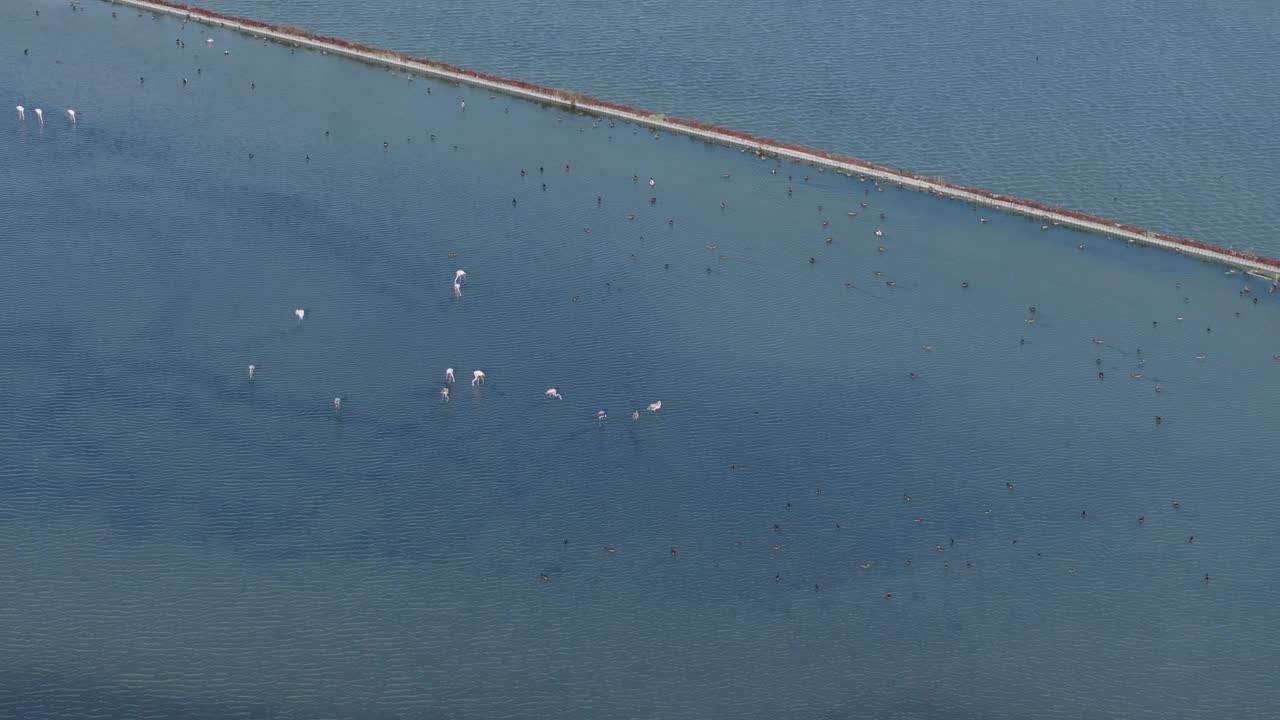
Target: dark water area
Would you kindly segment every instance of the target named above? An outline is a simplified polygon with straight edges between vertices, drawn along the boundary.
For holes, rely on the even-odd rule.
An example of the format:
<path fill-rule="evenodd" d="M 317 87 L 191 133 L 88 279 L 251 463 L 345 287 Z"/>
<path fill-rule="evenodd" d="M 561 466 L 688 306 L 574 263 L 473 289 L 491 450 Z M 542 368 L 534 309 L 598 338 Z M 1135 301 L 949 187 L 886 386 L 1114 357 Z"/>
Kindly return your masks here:
<path fill-rule="evenodd" d="M 1279 566 L 1274 473 L 1279 310 L 1266 285 L 1215 266 L 946 201 L 461 88 L 104 4 L 68 7 L 25 1 L 0 5 L 1 95 L 27 109 L 0 122 L 0 394 L 0 716 L 28 718 L 408 717 L 1273 718 L 1280 615 L 1268 592 Z M 448 404 L 439 397 L 445 367 L 458 372 Z M 469 277 L 456 298 L 450 281 L 460 267 Z M 339 34 L 394 45 L 352 27 Z M 338 33 L 299 15 L 294 24 Z"/>

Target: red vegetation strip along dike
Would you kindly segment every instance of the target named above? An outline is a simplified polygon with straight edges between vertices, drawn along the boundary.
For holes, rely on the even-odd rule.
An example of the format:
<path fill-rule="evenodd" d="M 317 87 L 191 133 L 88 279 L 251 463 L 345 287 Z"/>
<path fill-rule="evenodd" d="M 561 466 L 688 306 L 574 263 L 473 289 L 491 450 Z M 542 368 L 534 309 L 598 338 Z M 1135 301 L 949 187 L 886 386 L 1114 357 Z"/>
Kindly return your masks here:
<path fill-rule="evenodd" d="M 1105 233 L 1113 231 L 1135 241 L 1161 246 L 1205 259 L 1264 273 L 1271 279 L 1280 281 L 1280 260 L 1220 247 L 1194 240 L 1148 231 L 1138 227 L 1099 218 L 1075 211 L 993 193 L 878 165 L 859 159 L 772 140 L 698 121 L 668 117 L 629 106 L 605 101 L 581 94 L 488 74 L 344 40 L 315 34 L 291 26 L 274 25 L 165 0 L 109 0 L 144 9 L 161 10 L 193 20 L 217 24 L 228 23 L 277 35 L 370 56 L 374 59 L 415 65 L 424 70 L 450 75 L 464 83 L 469 78 L 525 96 L 534 95 L 566 105 L 572 109 L 603 110 L 622 119 L 678 131 L 684 127 L 686 134 L 709 140 L 722 139 L 762 154 L 780 151 L 796 160 L 796 154 L 832 164 L 837 171 L 854 168 L 923 190 L 982 203 L 998 209 L 1026 214 L 1051 221 L 1074 220 L 1087 225 L 1070 224 L 1080 229 Z"/>

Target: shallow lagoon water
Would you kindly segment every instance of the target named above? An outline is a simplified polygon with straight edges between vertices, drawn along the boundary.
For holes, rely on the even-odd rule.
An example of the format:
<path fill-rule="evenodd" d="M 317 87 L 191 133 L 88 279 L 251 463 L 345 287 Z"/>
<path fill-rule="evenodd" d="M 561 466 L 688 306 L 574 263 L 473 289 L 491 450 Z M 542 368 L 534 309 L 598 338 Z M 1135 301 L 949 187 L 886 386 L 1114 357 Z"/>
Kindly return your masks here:
<path fill-rule="evenodd" d="M 1272 129 L 1280 110 L 1280 3 L 1248 0 L 1223 6 L 1183 0 L 1088 0 L 1072 3 L 1011 0 L 925 0 L 908 3 L 826 0 L 788 5 L 766 0 L 636 0 L 631 2 L 486 0 L 464 3 L 369 0 L 356 4 L 334 0 L 204 0 L 214 10 L 295 26 L 457 64 L 837 152 L 981 188 L 1067 207 L 1225 246 L 1280 255 L 1280 220 L 1274 198 L 1280 195 L 1280 140 Z"/>
<path fill-rule="evenodd" d="M 1274 714 L 1277 611 L 1266 594 L 1276 569 L 1273 467 L 1276 299 L 1211 265 L 871 184 L 731 151 L 548 109 L 226 33 L 95 5 L 50 23 L 20 4 L 0 7 L 0 46 L 58 49 L 0 77 L 1 94 L 46 111 L 46 124 L 0 122 L 0 203 L 7 221 L 0 250 L 0 385 L 8 408 L 0 417 L 1 636 L 0 713 L 23 717 L 1161 717 L 1269 717 Z M 488 372 L 485 388 L 457 387 L 447 407 L 437 397 L 444 367 Z M 461 302 L 452 297 L 448 280 L 459 266 L 470 274 Z M 663 413 L 631 423 L 628 412 L 660 398 Z"/>

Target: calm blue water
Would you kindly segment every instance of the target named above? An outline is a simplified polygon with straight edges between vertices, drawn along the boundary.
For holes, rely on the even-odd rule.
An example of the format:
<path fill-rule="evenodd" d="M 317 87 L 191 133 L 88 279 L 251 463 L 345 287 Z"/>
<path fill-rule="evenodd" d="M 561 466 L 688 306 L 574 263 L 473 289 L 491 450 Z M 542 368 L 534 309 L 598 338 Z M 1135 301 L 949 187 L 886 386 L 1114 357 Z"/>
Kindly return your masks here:
<path fill-rule="evenodd" d="M 0 5 L 1 95 L 29 113 L 1 115 L 0 352 L 0 716 L 28 718 L 420 717 L 1273 718 L 1280 704 L 1275 505 L 1277 298 L 1220 268 L 1001 215 L 982 226 L 970 207 L 785 164 L 645 132 L 329 57 L 94 4 L 83 11 L 25 0 Z M 448 366 L 462 379 L 446 406 L 437 393 Z M 448 284 L 457 267 L 470 273 L 460 301 Z M 628 413 L 659 399 L 664 409 L 632 423 Z M 489 373 L 481 389 L 465 383 L 473 367 Z"/>
<path fill-rule="evenodd" d="M 427 3 L 410 0 L 286 0 L 203 0 L 203 5 L 220 11 L 291 25 L 652 109 L 827 149 L 983 188 L 1039 200 L 1238 248 L 1280 255 L 1280 138 L 1274 128 L 1280 113 L 1280 3 L 1264 0 L 1219 3 L 1149 0 L 997 0 L 885 2 L 838 0 L 792 3 L 763 0 L 632 0 L 628 2 L 483 0 L 461 3 Z"/>

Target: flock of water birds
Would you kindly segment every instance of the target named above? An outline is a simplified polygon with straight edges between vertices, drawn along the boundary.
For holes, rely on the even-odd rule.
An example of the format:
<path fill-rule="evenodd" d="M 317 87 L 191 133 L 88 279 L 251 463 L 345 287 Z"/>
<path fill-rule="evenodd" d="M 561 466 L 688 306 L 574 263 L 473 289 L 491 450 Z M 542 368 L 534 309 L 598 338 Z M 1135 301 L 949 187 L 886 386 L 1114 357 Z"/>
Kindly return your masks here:
<path fill-rule="evenodd" d="M 456 380 L 454 368 L 450 367 L 444 370 L 444 382 L 439 392 L 444 403 L 450 402 L 450 391 Z M 466 271 L 457 269 L 452 283 L 454 295 L 459 299 L 462 295 L 461 286 L 466 277 Z M 483 385 L 488 377 L 482 369 L 475 369 L 472 373 L 471 387 Z M 559 400 L 564 399 L 556 387 L 550 387 L 545 392 L 545 398 Z M 647 405 L 647 411 L 652 414 L 657 414 L 662 407 L 662 401 L 656 401 Z M 306 313 L 305 308 L 295 308 L 293 313 L 299 323 L 305 319 Z M 257 364 L 249 364 L 247 370 L 250 383 L 256 378 Z M 603 408 L 596 412 L 595 419 L 599 421 L 607 420 L 608 414 Z M 342 397 L 335 397 L 332 402 L 335 412 L 342 409 Z M 639 409 L 631 413 L 632 421 L 638 421 L 641 417 Z"/>
<path fill-rule="evenodd" d="M 444 370 L 443 382 L 439 392 L 442 402 L 446 404 L 451 401 L 451 388 L 456 384 L 455 368 L 449 367 Z M 453 296 L 460 301 L 469 278 L 466 271 L 458 268 L 453 275 L 451 283 Z M 476 387 L 486 384 L 487 376 L 483 370 L 477 368 L 472 371 L 471 386 Z M 544 395 L 549 400 L 564 400 L 559 388 L 553 386 L 546 389 Z M 650 414 L 657 415 L 663 407 L 663 403 L 659 400 L 647 404 L 643 409 Z M 1036 323 L 1037 307 L 1031 306 L 1027 308 L 1029 315 L 1024 321 L 1028 324 Z M 251 383 L 256 379 L 258 371 L 257 365 L 250 363 L 247 367 L 248 373 L 248 379 Z M 306 310 L 302 307 L 294 309 L 293 314 L 298 323 L 302 323 L 306 316 Z M 1139 349 L 1138 368 L 1131 373 L 1131 377 L 1142 378 L 1141 367 L 1145 362 Z M 603 422 L 609 418 L 605 409 L 598 409 L 593 419 L 597 422 Z M 18 119 L 21 123 L 26 121 L 26 107 L 17 104 L 16 109 Z M 43 125 L 45 121 L 43 108 L 33 108 L 37 123 Z M 334 413 L 340 413 L 342 409 L 342 397 L 333 397 L 332 402 Z M 67 108 L 66 115 L 70 123 L 75 124 L 77 120 L 76 110 Z M 642 415 L 641 408 L 630 412 L 630 418 L 633 422 L 641 420 Z M 892 280 L 883 279 L 883 273 L 875 272 L 875 276 L 880 279 L 889 287 L 895 287 L 896 283 Z M 948 548 L 941 544 L 936 545 L 936 551 L 942 553 L 955 544 L 955 540 L 950 538 Z M 654 178 L 649 178 L 647 184 L 651 192 L 655 190 L 657 183 Z M 1246 283 L 1240 293 L 1243 298 L 1251 294 L 1251 290 Z M 543 582 L 548 582 L 552 579 L 545 573 L 540 573 L 538 579 Z M 874 236 L 878 239 L 882 238 L 884 234 L 882 230 L 878 228 L 874 230 Z M 1139 526 L 1146 523 L 1146 515 L 1135 518 Z M 860 202 L 860 209 L 865 209 L 870 206 L 869 199 Z M 873 563 L 862 563 L 859 567 L 863 570 L 870 570 Z M 1173 510 L 1178 510 L 1181 504 L 1174 499 L 1171 503 Z M 851 217 L 857 217 L 859 210 L 849 210 L 847 214 Z M 1100 368 L 1097 373 L 1098 380 L 1103 380 L 1106 376 Z M 873 182 L 872 187 L 879 192 L 883 191 L 878 182 Z M 597 118 L 593 121 L 592 128 L 599 127 L 601 119 Z M 1086 520 L 1088 516 L 1087 511 L 1081 510 L 1079 517 Z M 786 190 L 787 196 L 792 196 L 794 191 L 789 184 Z M 1013 483 L 1007 483 L 1007 490 L 1013 493 L 1015 489 Z M 903 501 L 909 503 L 913 500 L 910 495 L 903 495 Z M 1195 543 L 1197 538 L 1193 535 L 1187 538 L 1187 543 Z M 461 112 L 466 112 L 466 102 L 462 100 L 460 107 Z M 671 556 L 677 556 L 679 552 L 678 548 L 671 548 Z M 774 533 L 780 532 L 780 525 L 774 524 L 772 529 Z M 769 173 L 777 175 L 779 167 L 772 167 Z M 1099 345 L 1104 344 L 1101 339 L 1093 338 L 1092 342 Z M 604 547 L 608 553 L 616 552 L 614 547 Z M 1207 357 L 1203 355 L 1197 355 L 1196 360 L 1204 361 Z M 649 197 L 650 204 L 656 204 L 657 197 Z M 1206 573 L 1203 578 L 1206 583 L 1211 580 L 1210 575 Z M 925 351 L 933 350 L 930 345 L 921 345 Z M 906 559 L 904 564 L 909 567 L 913 564 L 910 559 Z M 988 218 L 982 217 L 978 220 L 984 224 L 988 222 Z M 1158 416 L 1154 419 L 1157 424 L 1162 423 L 1162 418 Z M 893 592 L 887 592 L 884 597 L 893 598 Z M 885 252 L 885 246 L 878 246 L 877 251 Z M 633 181 L 638 183 L 640 179 L 638 175 L 632 177 Z M 598 195 L 595 199 L 598 205 L 603 201 Z M 674 219 L 667 219 L 668 225 L 674 225 Z M 1098 357 L 1095 364 L 1100 366 L 1103 362 Z M 1157 384 L 1154 391 L 1161 392 L 1162 388 Z M 824 220 L 822 224 L 825 229 L 830 221 Z M 614 126 L 613 120 L 608 120 L 609 128 Z M 1073 567 L 1068 569 L 1073 575 L 1077 570 Z M 570 172 L 570 166 L 565 164 L 565 172 Z M 627 218 L 634 219 L 635 213 L 630 213 Z M 1077 247 L 1083 251 L 1085 245 L 1081 243 Z M 781 575 L 774 577 L 775 582 L 781 580 Z M 205 44 L 212 44 L 212 38 L 208 38 Z M 1270 288 L 1271 292 L 1277 291 L 1274 284 Z M 808 183 L 808 176 L 803 176 L 802 180 Z M 918 376 L 914 373 L 910 373 L 912 380 Z M 963 288 L 968 289 L 968 282 L 962 284 Z M 815 584 L 814 589 L 819 591 L 821 586 Z M 815 262 L 815 258 L 809 257 L 809 263 Z M 852 287 L 853 283 L 845 283 L 845 287 Z M 1184 319 L 1180 314 L 1176 319 L 1180 321 Z M 726 203 L 721 202 L 719 207 L 724 208 Z M 820 204 L 818 209 L 821 214 L 823 209 Z M 520 170 L 521 175 L 525 176 L 525 170 Z M 590 228 L 584 228 L 585 232 L 590 233 Z M 1253 303 L 1257 304 L 1257 298 L 1252 298 Z M 881 220 L 885 219 L 883 212 L 880 216 Z M 1190 302 L 1189 298 L 1184 298 L 1184 302 Z M 832 238 L 828 237 L 826 241 L 830 243 Z M 743 541 L 738 539 L 737 543 L 741 545 Z M 539 168 L 540 173 L 544 172 L 544 168 Z M 1153 326 L 1157 325 L 1157 321 L 1152 321 Z M 186 84 L 188 80 L 184 78 L 182 82 Z M 1276 360 L 1280 361 L 1280 356 L 1275 356 Z M 183 45 L 179 39 L 177 45 Z M 863 193 L 869 195 L 869 189 Z M 1236 271 L 1227 271 L 1232 275 Z M 512 205 L 517 202 L 513 198 Z M 781 166 L 780 159 L 777 166 Z M 543 190 L 547 189 L 544 183 Z M 1047 230 L 1048 226 L 1041 227 Z M 182 25 L 187 25 L 183 20 Z M 724 177 L 729 177 L 727 172 Z M 712 272 L 708 267 L 707 272 Z M 384 143 L 384 149 L 388 145 Z M 565 544 L 569 544 L 566 538 Z M 410 80 L 414 79 L 409 75 Z M 1016 539 L 1012 542 L 1017 543 Z M 73 2 L 73 11 L 75 6 Z"/>
<path fill-rule="evenodd" d="M 33 110 L 40 125 L 44 125 L 44 114 L 42 108 L 34 108 Z M 26 116 L 25 111 L 25 107 L 17 104 L 16 109 L 19 121 L 25 121 Z M 76 111 L 73 109 L 67 109 L 66 113 L 71 123 L 74 124 L 77 122 Z"/>

